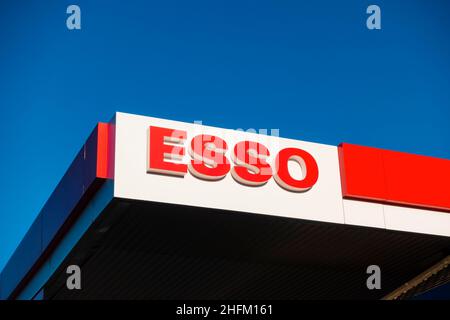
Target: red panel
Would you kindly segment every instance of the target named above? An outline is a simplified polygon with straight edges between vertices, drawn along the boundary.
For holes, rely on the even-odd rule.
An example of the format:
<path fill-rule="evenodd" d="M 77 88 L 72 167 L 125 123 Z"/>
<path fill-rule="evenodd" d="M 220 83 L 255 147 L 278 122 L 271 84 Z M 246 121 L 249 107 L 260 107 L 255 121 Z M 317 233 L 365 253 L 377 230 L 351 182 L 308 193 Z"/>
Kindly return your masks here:
<path fill-rule="evenodd" d="M 430 208 L 450 210 L 450 160 L 442 159 L 391 151 L 383 151 L 383 162 L 385 170 L 387 185 L 387 198 L 401 204 L 411 204 Z"/>
<path fill-rule="evenodd" d="M 405 153 L 343 143 L 339 147 L 339 154 L 343 197 L 348 198 L 379 201 L 391 204 L 397 204 L 448 211 L 450 210 L 450 160 L 436 158 Z"/>
<path fill-rule="evenodd" d="M 343 143 L 339 147 L 339 157 L 341 174 L 342 192 L 345 197 L 353 197 L 372 200 L 386 200 L 386 189 L 381 158 L 381 154 L 379 153 L 379 149 Z"/>
<path fill-rule="evenodd" d="M 99 123 L 97 129 L 98 136 L 97 137 L 97 178 L 113 179 L 113 151 L 112 125 L 107 123 Z"/>

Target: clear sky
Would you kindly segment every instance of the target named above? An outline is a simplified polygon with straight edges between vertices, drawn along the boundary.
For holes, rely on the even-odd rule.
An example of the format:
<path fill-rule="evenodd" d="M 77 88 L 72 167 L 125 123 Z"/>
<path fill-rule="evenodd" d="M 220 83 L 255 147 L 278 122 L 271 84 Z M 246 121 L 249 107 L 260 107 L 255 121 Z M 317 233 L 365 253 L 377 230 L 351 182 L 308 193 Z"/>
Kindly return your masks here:
<path fill-rule="evenodd" d="M 0 184 L 0 270 L 5 264 L 97 121 L 108 121 L 116 110 L 189 122 L 200 120 L 207 125 L 231 128 L 279 128 L 280 136 L 335 145 L 342 141 L 446 158 L 450 159 L 450 6 L 449 0 L 330 1 L 272 0 L 136 1 L 90 0 L 0 0 L 0 7 Z M 382 30 L 366 29 L 366 7 L 375 3 L 381 7 Z M 81 7 L 81 30 L 69 31 L 66 26 L 66 8 L 71 3 Z"/>

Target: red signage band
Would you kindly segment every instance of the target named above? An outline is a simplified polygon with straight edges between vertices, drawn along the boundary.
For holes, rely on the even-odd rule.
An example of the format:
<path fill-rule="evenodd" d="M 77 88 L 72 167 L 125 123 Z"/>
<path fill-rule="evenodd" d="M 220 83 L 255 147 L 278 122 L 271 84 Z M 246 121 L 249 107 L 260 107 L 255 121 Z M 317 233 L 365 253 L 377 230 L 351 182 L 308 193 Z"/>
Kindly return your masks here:
<path fill-rule="evenodd" d="M 441 210 L 450 211 L 450 160 L 386 150 L 344 143 L 339 146 L 339 157 L 343 198 L 378 201 L 383 203 Z"/>
<path fill-rule="evenodd" d="M 98 123 L 97 130 L 97 153 L 96 176 L 99 178 L 109 179 L 113 179 L 114 175 L 114 131 L 114 125 L 107 123 Z"/>

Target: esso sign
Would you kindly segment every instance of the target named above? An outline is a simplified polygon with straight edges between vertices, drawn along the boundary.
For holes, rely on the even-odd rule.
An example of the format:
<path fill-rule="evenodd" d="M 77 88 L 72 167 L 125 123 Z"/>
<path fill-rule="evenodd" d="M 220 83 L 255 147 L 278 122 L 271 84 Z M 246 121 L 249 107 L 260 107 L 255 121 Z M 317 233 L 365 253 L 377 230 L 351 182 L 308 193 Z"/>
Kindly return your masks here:
<path fill-rule="evenodd" d="M 267 162 L 267 158 L 271 156 L 269 148 L 258 142 L 243 140 L 230 147 L 225 140 L 217 136 L 204 134 L 197 135 L 187 143 L 187 131 L 154 126 L 149 127 L 149 148 L 147 166 L 147 172 L 179 176 L 185 176 L 188 171 L 194 176 L 201 179 L 211 181 L 220 180 L 230 173 L 237 182 L 249 186 L 261 186 L 267 183 L 272 177 L 284 189 L 294 192 L 303 192 L 312 188 L 318 180 L 319 173 L 317 164 L 313 156 L 304 150 L 297 148 L 284 148 L 279 151 L 271 164 Z M 289 171 L 288 165 L 290 161 L 294 161 L 301 167 L 303 175 L 302 179 L 294 178 Z M 186 163 L 182 162 L 187 151 L 191 159 Z M 225 155 L 230 150 L 230 159 Z"/>

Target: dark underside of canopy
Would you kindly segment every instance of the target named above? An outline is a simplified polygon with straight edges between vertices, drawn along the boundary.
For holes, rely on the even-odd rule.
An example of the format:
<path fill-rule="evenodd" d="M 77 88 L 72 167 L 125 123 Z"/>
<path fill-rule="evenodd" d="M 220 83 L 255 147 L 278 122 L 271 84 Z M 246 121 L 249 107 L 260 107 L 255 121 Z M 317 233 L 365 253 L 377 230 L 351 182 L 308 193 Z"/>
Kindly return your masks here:
<path fill-rule="evenodd" d="M 278 217 L 158 203 L 130 201 L 115 198 L 83 236 L 44 287 L 44 299 L 379 299 L 420 273 L 449 254 L 450 238 L 378 229 L 316 222 Z M 82 290 L 68 290 L 66 286 L 66 267 L 72 264 L 81 266 Z M 369 290 L 365 284 L 369 275 L 365 272 L 369 265 L 378 265 L 381 269 L 381 290 Z"/>

